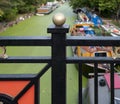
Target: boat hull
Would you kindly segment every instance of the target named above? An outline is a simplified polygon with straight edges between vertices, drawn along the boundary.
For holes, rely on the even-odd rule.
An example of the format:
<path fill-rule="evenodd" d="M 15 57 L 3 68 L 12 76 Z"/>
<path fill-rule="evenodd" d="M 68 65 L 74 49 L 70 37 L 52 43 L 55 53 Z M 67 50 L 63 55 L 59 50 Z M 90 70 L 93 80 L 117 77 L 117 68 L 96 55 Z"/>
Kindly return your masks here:
<path fill-rule="evenodd" d="M 95 53 L 84 52 L 83 54 L 81 51 L 81 47 L 79 46 L 75 46 L 77 47 L 72 47 L 73 55 L 75 57 L 95 57 Z M 94 75 L 90 75 L 90 73 L 94 73 L 95 67 L 94 69 L 94 64 L 88 63 L 84 63 L 86 64 L 82 64 L 82 73 L 85 77 L 89 78 L 90 77 Z M 106 63 L 102 64 L 98 64 L 97 71 L 98 69 L 98 73 L 105 73 L 109 71 L 109 64 L 104 64 Z M 111 57 L 112 53 L 110 52 L 106 52 L 106 53 L 102 51 L 98 52 L 101 54 L 99 55 L 106 55 L 107 57 Z M 79 70 L 79 66 L 80 65 L 76 64 L 77 69 Z"/>
<path fill-rule="evenodd" d="M 90 78 L 94 76 L 94 74 L 93 74 L 95 69 L 94 68 L 94 67 L 87 64 L 82 64 L 82 75 L 86 77 L 86 78 Z M 98 69 L 98 73 L 106 73 L 106 70 L 100 70 L 102 69 L 98 67 L 97 71 Z M 76 69 L 79 70 L 81 70 L 79 68 L 79 64 L 76 64 Z"/>

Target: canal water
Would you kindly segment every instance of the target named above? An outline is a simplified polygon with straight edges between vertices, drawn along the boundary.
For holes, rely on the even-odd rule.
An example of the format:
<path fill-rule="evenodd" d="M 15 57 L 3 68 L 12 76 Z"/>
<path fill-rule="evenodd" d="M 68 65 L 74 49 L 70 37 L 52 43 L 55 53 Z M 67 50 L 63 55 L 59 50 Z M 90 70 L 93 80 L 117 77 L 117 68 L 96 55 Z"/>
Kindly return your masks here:
<path fill-rule="evenodd" d="M 76 19 L 76 14 L 74 14 L 72 9 L 68 4 L 67 2 L 59 7 L 54 11 L 51 14 L 43 16 L 34 16 L 29 19 L 27 19 L 12 27 L 11 27 L 2 33 L 0 33 L 1 36 L 49 36 L 51 35 L 47 33 L 47 28 L 51 23 L 52 25 L 52 19 L 53 15 L 60 12 L 64 14 L 66 18 L 66 24 L 70 24 L 70 28 L 74 23 L 75 17 Z M 68 64 L 67 67 L 67 104 L 77 104 L 78 100 L 78 72 L 74 64 Z M 33 73 L 37 73 L 46 65 L 44 64 L 0 64 L 0 73 L 7 74 L 18 74 Z M 51 55 L 51 51 L 50 47 L 7 47 L 7 52 L 8 56 L 49 56 Z M 51 69 L 50 69 L 41 77 L 40 90 L 41 98 L 40 99 L 41 104 L 51 104 Z M 67 56 L 72 56 L 72 54 L 71 47 L 67 47 Z M 85 88 L 86 82 L 86 78 L 83 77 L 83 85 Z M 68 33 L 67 35 L 69 35 Z"/>

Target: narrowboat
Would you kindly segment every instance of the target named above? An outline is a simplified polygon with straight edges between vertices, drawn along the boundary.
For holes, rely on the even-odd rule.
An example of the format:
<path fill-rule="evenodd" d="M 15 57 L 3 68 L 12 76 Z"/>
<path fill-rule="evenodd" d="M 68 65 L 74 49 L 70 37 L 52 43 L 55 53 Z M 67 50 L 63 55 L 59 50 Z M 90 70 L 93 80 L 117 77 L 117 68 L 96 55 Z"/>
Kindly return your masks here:
<path fill-rule="evenodd" d="M 113 57 L 113 48 L 109 46 L 74 46 L 73 45 L 72 50 L 74 57 Z M 81 24 L 76 24 L 72 27 L 74 28 L 71 28 L 70 33 L 71 31 L 71 36 L 84 36 L 88 38 L 96 36 L 96 34 L 93 28 L 92 29 L 93 24 L 91 23 L 79 23 Z M 94 69 L 94 65 L 89 63 L 85 63 L 87 64 L 83 65 L 83 74 L 87 77 L 89 77 L 89 75 L 87 74 L 92 73 L 93 73 Z M 103 63 L 105 64 L 98 64 L 99 73 L 100 72 L 109 72 L 110 67 L 109 64 Z"/>

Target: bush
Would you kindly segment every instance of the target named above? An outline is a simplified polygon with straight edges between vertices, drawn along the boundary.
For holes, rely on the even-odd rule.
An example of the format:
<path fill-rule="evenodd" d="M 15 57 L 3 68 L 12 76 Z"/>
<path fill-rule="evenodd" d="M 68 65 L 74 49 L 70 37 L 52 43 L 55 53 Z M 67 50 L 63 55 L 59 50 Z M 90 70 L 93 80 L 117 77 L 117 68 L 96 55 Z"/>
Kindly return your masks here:
<path fill-rule="evenodd" d="M 49 2 L 53 2 L 55 0 L 46 0 Z"/>
<path fill-rule="evenodd" d="M 0 17 L 2 17 L 4 13 L 0 8 Z"/>
<path fill-rule="evenodd" d="M 35 11 L 35 7 L 32 5 L 26 5 L 18 8 L 18 12 L 21 14 L 33 12 Z"/>
<path fill-rule="evenodd" d="M 15 19 L 16 19 L 17 15 L 17 10 L 15 9 L 7 9 L 4 13 L 3 17 L 1 18 L 7 22 L 11 21 Z"/>
<path fill-rule="evenodd" d="M 24 7 L 20 7 L 19 6 L 18 11 L 20 14 L 28 13 L 29 11 L 29 10 L 28 6 L 22 6 Z"/>
<path fill-rule="evenodd" d="M 100 14 L 102 17 L 109 18 L 113 18 L 113 17 L 115 14 L 113 10 L 105 10 L 100 12 L 102 13 Z"/>
<path fill-rule="evenodd" d="M 30 5 L 29 8 L 29 12 L 35 12 L 36 9 L 37 8 L 32 5 Z"/>

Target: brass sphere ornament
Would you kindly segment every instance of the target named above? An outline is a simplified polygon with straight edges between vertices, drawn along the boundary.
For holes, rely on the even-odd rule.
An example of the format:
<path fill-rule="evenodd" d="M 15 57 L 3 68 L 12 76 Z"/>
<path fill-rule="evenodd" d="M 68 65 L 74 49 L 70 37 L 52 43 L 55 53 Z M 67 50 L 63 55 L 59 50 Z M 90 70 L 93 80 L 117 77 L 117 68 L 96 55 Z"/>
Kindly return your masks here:
<path fill-rule="evenodd" d="M 58 13 L 54 15 L 53 18 L 53 23 L 57 26 L 61 26 L 65 23 L 66 19 L 64 15 L 62 13 Z"/>

